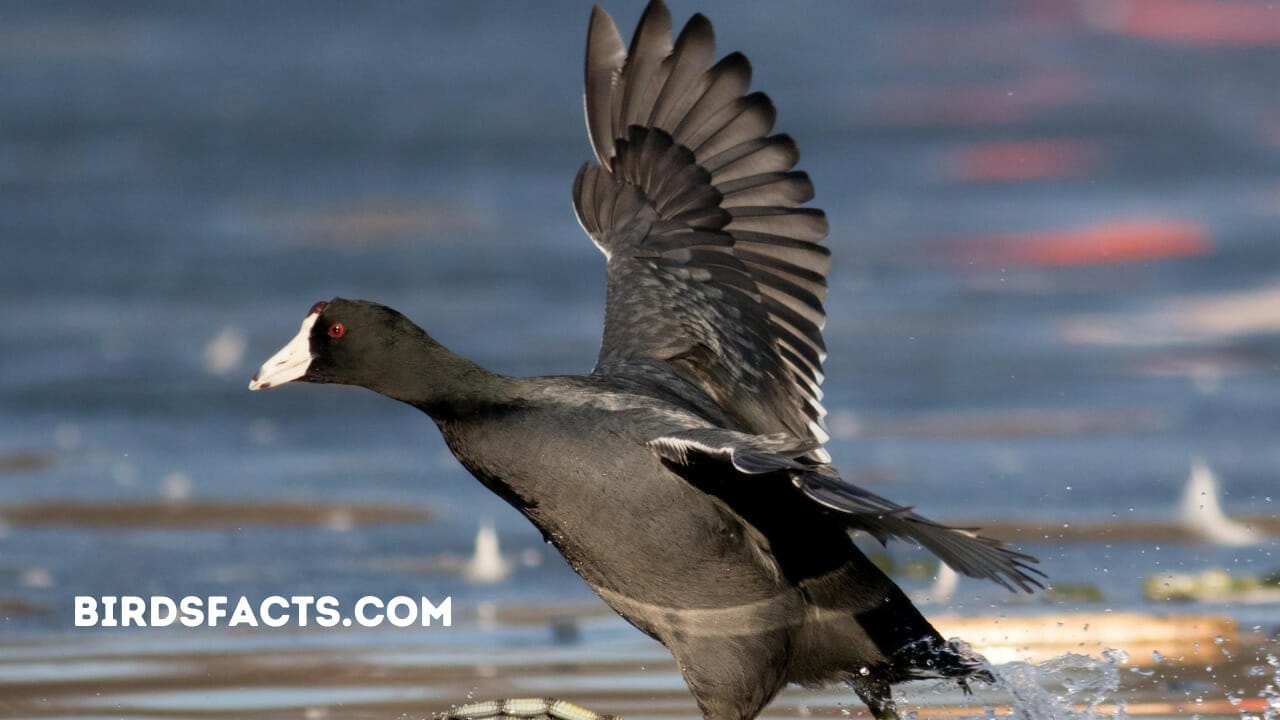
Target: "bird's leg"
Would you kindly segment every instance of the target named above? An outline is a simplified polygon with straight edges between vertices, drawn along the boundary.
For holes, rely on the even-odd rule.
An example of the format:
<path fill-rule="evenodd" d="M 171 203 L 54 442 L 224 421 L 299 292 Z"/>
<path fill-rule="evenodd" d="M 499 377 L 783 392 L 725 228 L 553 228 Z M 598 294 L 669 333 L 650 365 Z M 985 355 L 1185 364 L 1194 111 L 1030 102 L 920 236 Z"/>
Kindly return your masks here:
<path fill-rule="evenodd" d="M 859 678 L 849 683 L 857 695 L 868 708 L 875 720 L 900 720 L 893 700 L 889 683 L 884 681 Z"/>
<path fill-rule="evenodd" d="M 517 698 L 474 703 L 457 706 L 448 711 L 436 714 L 433 720 L 622 720 L 617 716 L 604 715 L 569 702 L 553 698 Z"/>

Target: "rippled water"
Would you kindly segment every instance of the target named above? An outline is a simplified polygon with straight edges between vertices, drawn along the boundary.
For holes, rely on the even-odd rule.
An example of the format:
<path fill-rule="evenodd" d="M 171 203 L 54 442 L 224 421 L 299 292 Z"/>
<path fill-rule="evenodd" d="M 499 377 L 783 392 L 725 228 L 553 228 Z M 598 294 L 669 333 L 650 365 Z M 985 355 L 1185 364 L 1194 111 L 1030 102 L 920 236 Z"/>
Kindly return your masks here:
<path fill-rule="evenodd" d="M 457 468 L 427 422 L 413 411 L 352 389 L 296 387 L 250 396 L 243 387 L 259 361 L 290 336 L 312 301 L 338 295 L 376 299 L 401 309 L 450 346 L 501 372 L 586 372 L 598 343 L 603 293 L 602 262 L 571 216 L 568 187 L 588 151 L 578 95 L 587 3 L 359 4 L 285 2 L 257 5 L 54 2 L 0 5 L 0 297 L 6 332 L 0 359 L 0 504 L 174 500 L 301 500 L 426 507 L 432 522 L 306 527 L 118 528 L 0 523 L 0 638 L 44 638 L 68 631 L 74 593 L 452 595 L 458 605 L 590 602 L 592 597 L 526 523 Z M 1280 84 L 1280 10 L 1266 1 L 1134 0 L 1123 3 L 772 4 L 715 1 L 674 5 L 677 19 L 702 10 L 715 21 L 722 48 L 749 51 L 757 82 L 779 105 L 779 129 L 796 136 L 833 229 L 826 388 L 836 461 L 849 477 L 939 518 L 1070 524 L 1171 520 L 1193 456 L 1204 456 L 1221 477 L 1228 514 L 1275 519 L 1280 473 Z M 1280 567 L 1274 540 L 1247 549 L 1149 540 L 1064 544 L 1043 532 L 1019 537 L 1060 586 L 1096 585 L 1103 598 L 1014 604 L 999 590 L 964 581 L 949 607 L 962 613 L 1169 608 L 1142 599 L 1144 576 L 1217 567 L 1262 576 Z M 481 586 L 431 569 L 442 554 L 466 555 L 480 517 L 494 517 L 506 550 L 530 555 L 507 582 Z M 1218 603 L 1191 607 L 1273 624 L 1277 604 Z M 628 29 L 639 8 L 611 7 Z M 923 590 L 930 572 L 903 583 Z"/>

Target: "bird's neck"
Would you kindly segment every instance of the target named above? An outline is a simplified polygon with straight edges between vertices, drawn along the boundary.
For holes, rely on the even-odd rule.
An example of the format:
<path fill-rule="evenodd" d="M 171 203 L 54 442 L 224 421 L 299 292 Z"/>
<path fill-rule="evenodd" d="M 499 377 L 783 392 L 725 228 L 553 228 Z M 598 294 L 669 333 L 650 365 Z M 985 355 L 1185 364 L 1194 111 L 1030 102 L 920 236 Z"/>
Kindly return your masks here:
<path fill-rule="evenodd" d="M 371 390 L 414 406 L 437 420 L 446 420 L 478 413 L 516 400 L 517 380 L 491 372 L 472 361 L 455 353 L 419 330 L 397 342 L 382 372 L 366 386 Z"/>

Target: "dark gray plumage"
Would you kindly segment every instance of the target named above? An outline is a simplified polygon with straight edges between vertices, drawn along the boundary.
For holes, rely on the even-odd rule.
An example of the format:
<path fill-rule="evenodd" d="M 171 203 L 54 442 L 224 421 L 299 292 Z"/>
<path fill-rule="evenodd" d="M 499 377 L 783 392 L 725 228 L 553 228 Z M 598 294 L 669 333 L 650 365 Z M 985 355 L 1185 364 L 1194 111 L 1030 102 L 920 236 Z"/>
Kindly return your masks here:
<path fill-rule="evenodd" d="M 511 378 L 493 374 L 444 348 L 398 312 L 374 303 L 339 299 L 314 305 L 297 337 L 261 368 L 251 390 L 295 380 L 359 385 L 418 407 L 436 422 L 454 455 L 473 475 L 527 516 L 601 597 L 627 620 L 671 649 L 704 716 L 712 720 L 752 718 L 787 684 L 848 683 L 879 718 L 896 717 L 889 684 L 922 677 L 989 678 L 979 659 L 945 642 L 892 581 L 867 560 L 850 539 L 851 530 L 917 541 L 962 573 L 1030 592 L 1039 582 L 1034 559 L 970 531 L 945 527 L 841 479 L 825 453 L 820 386 L 828 251 L 819 244 L 828 229 L 820 211 L 800 206 L 814 196 L 808 176 L 793 170 L 799 154 L 790 138 L 771 134 L 775 111 L 765 95 L 749 92 L 750 67 L 739 53 L 715 62 L 711 25 L 696 15 L 672 43 L 668 10 L 656 0 L 647 7 L 628 51 L 608 15 L 597 8 L 591 16 L 585 77 L 587 126 L 599 164 L 585 164 L 573 185 L 574 204 L 583 227 L 608 258 L 606 327 L 597 365 L 588 377 Z M 507 705 L 475 707 L 477 716 Z"/>

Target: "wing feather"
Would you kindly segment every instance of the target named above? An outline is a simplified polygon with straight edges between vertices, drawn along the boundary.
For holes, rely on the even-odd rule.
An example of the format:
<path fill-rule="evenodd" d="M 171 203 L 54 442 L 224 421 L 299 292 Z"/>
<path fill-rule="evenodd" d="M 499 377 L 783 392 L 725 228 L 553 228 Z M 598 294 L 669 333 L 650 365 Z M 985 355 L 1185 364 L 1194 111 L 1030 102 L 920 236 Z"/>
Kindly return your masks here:
<path fill-rule="evenodd" d="M 661 93 L 655 102 L 648 121 L 649 126 L 665 129 L 672 128 L 675 122 L 684 117 L 701 93 L 696 91 L 714 57 L 714 34 L 711 23 L 702 14 L 696 14 L 687 23 L 676 42 L 671 58 L 671 68 Z"/>
<path fill-rule="evenodd" d="M 793 140 L 788 135 L 775 135 L 767 138 L 758 138 L 740 144 L 704 160 L 702 164 L 712 175 L 713 182 L 719 184 L 754 175 L 785 171 L 793 167 L 798 162 L 798 150 Z"/>
<path fill-rule="evenodd" d="M 772 172 L 749 176 L 735 180 L 723 182 L 716 186 L 723 196 L 722 207 L 733 207 L 771 205 L 795 207 L 814 199 L 814 186 L 805 172 Z"/>
<path fill-rule="evenodd" d="M 715 114 L 744 95 L 750 87 L 751 69 L 749 61 L 740 53 L 731 53 L 720 60 L 708 70 L 692 104 L 687 112 L 670 131 L 676 142 L 685 147 L 691 147 L 690 134 L 702 127 Z"/>
<path fill-rule="evenodd" d="M 635 125 L 646 126 L 654 100 L 661 89 L 660 83 L 662 62 L 672 53 L 671 30 L 671 20 L 669 12 L 664 3 L 650 3 L 645 9 L 632 39 L 623 70 L 625 81 L 614 125 L 615 132 Z"/>
<path fill-rule="evenodd" d="M 597 157 L 602 161 L 611 156 L 614 134 L 613 109 L 614 87 L 619 81 L 627 52 L 618 29 L 607 12 L 597 6 L 592 10 L 588 35 L 585 68 L 585 91 L 584 98 L 588 127 L 588 133 Z"/>

